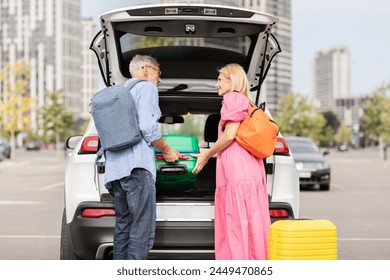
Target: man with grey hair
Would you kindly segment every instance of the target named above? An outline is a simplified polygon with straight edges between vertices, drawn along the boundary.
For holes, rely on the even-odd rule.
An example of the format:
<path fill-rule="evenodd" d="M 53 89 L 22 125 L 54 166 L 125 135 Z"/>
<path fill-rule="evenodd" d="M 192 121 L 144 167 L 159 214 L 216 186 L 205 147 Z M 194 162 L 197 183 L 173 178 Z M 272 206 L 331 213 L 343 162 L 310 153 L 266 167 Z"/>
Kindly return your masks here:
<path fill-rule="evenodd" d="M 126 82 L 125 86 L 134 79 L 144 80 L 135 85 L 130 91 L 137 109 L 140 129 L 144 139 L 134 146 L 118 151 L 106 151 L 106 161 L 105 182 L 106 186 L 114 196 L 116 222 L 114 232 L 113 259 L 147 259 L 149 250 L 153 247 L 155 232 L 156 208 L 156 192 L 155 188 L 156 174 L 155 152 L 154 147 L 161 151 L 166 162 L 174 162 L 183 156 L 178 152 L 167 145 L 160 132 L 158 123 L 161 113 L 159 106 L 157 85 L 160 81 L 161 72 L 157 61 L 149 55 L 135 55 L 128 66 L 132 78 Z"/>

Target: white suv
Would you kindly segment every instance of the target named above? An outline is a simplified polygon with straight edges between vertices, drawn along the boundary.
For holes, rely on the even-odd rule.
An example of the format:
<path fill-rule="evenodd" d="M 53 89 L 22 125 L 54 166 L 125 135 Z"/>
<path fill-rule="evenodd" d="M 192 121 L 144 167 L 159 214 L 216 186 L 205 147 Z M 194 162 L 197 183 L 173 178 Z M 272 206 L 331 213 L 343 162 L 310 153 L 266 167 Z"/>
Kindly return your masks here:
<path fill-rule="evenodd" d="M 275 17 L 255 11 L 226 6 L 197 4 L 168 4 L 130 7 L 109 12 L 100 16 L 101 30 L 92 41 L 91 48 L 96 54 L 102 77 L 107 85 L 122 84 L 130 77 L 128 69 L 129 62 L 135 54 L 147 54 L 156 58 L 162 71 L 162 81 L 158 86 L 162 114 L 161 127 L 163 134 L 181 134 L 195 136 L 201 148 L 206 148 L 216 141 L 221 99 L 215 87 L 218 74 L 217 69 L 229 63 L 238 63 L 246 69 L 254 99 L 260 101 L 260 87 L 266 75 L 273 57 L 281 50 L 271 31 L 277 21 Z M 92 120 L 83 136 L 72 136 L 66 144 L 73 149 L 66 168 L 65 181 L 65 207 L 63 216 L 61 240 L 61 259 L 111 259 L 115 218 L 113 199 L 103 186 L 104 169 L 95 167 L 95 160 L 99 142 L 95 127 Z M 214 259 L 214 232 L 213 227 L 215 179 L 215 159 L 210 161 L 206 167 L 198 176 L 192 191 L 165 191 L 157 189 L 157 223 L 155 244 L 150 253 L 150 258 L 179 258 Z M 299 218 L 299 180 L 294 161 L 284 138 L 280 134 L 274 154 L 265 160 L 269 198 L 270 216 L 272 220 Z"/>

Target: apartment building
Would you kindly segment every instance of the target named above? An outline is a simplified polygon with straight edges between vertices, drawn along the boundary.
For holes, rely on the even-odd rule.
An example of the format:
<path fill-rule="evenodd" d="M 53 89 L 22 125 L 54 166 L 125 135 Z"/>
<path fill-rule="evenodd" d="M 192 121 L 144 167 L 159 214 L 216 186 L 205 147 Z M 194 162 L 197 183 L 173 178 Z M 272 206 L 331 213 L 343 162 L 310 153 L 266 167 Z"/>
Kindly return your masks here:
<path fill-rule="evenodd" d="M 89 49 L 92 40 L 97 32 L 97 28 L 95 19 L 89 18 L 83 18 L 81 22 L 82 29 L 81 52 L 82 59 L 81 68 L 81 84 L 80 93 L 81 103 L 82 107 L 80 116 L 82 119 L 86 119 L 90 118 L 90 110 L 89 106 L 92 96 L 97 92 L 98 84 L 99 84 L 98 77 L 99 73 L 96 61 L 96 56 L 93 51 Z"/>
<path fill-rule="evenodd" d="M 336 112 L 336 100 L 342 98 L 347 98 L 351 97 L 351 93 L 350 86 L 351 82 L 350 71 L 350 56 L 349 49 L 343 46 L 318 52 L 315 58 L 313 77 L 314 83 L 313 90 L 314 96 L 317 100 L 322 111 L 331 111 Z"/>
<path fill-rule="evenodd" d="M 75 119 L 81 117 L 83 109 L 80 91 L 82 87 L 81 68 L 82 55 L 80 51 L 81 47 L 82 29 L 80 28 L 81 16 L 80 0 L 0 0 L 0 69 L 7 63 L 14 64 L 19 58 L 24 58 L 30 69 L 28 94 L 35 100 L 35 109 L 42 108 L 46 103 L 46 92 L 62 91 L 66 108 L 74 114 Z M 31 117 L 31 129 L 36 132 L 39 121 L 36 109 L 29 113 Z M 0 87 L 0 96 L 2 91 Z"/>

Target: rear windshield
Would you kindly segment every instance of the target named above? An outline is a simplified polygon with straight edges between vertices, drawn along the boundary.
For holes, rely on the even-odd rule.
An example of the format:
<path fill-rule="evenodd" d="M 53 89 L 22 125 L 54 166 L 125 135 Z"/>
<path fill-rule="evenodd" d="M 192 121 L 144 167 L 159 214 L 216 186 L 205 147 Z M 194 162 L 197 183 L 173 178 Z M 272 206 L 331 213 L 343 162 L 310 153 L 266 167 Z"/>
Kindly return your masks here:
<path fill-rule="evenodd" d="M 306 141 L 288 141 L 289 146 L 293 153 L 315 154 L 319 153 L 320 152 L 318 148 L 314 143 Z"/>
<path fill-rule="evenodd" d="M 204 137 L 204 130 L 205 122 L 208 116 L 204 114 L 188 114 L 183 116 L 184 118 L 184 123 L 169 124 L 163 123 L 159 123 L 160 130 L 163 135 L 181 135 L 194 136 L 198 140 L 200 148 L 206 144 Z"/>
<path fill-rule="evenodd" d="M 123 76 L 130 78 L 128 67 L 130 61 L 135 54 L 145 54 L 153 56 L 160 64 L 160 68 L 162 71 L 162 78 L 181 78 L 204 79 L 216 79 L 218 74 L 217 70 L 225 65 L 229 63 L 236 63 L 242 65 L 247 71 L 248 44 L 243 43 L 249 39 L 244 37 L 224 38 L 194 38 L 172 37 L 160 37 L 142 36 L 126 33 L 119 37 L 119 49 L 121 71 Z"/>

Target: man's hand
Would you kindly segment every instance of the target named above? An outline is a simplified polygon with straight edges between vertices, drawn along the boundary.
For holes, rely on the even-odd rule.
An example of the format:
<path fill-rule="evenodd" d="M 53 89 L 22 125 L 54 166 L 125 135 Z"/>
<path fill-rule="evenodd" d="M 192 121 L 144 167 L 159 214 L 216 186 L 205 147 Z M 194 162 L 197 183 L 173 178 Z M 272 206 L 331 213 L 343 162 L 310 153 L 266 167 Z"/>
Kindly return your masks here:
<path fill-rule="evenodd" d="M 173 162 L 177 161 L 185 156 L 182 155 L 182 154 L 175 150 L 171 148 L 168 148 L 166 152 L 162 152 L 163 157 L 166 162 Z"/>

